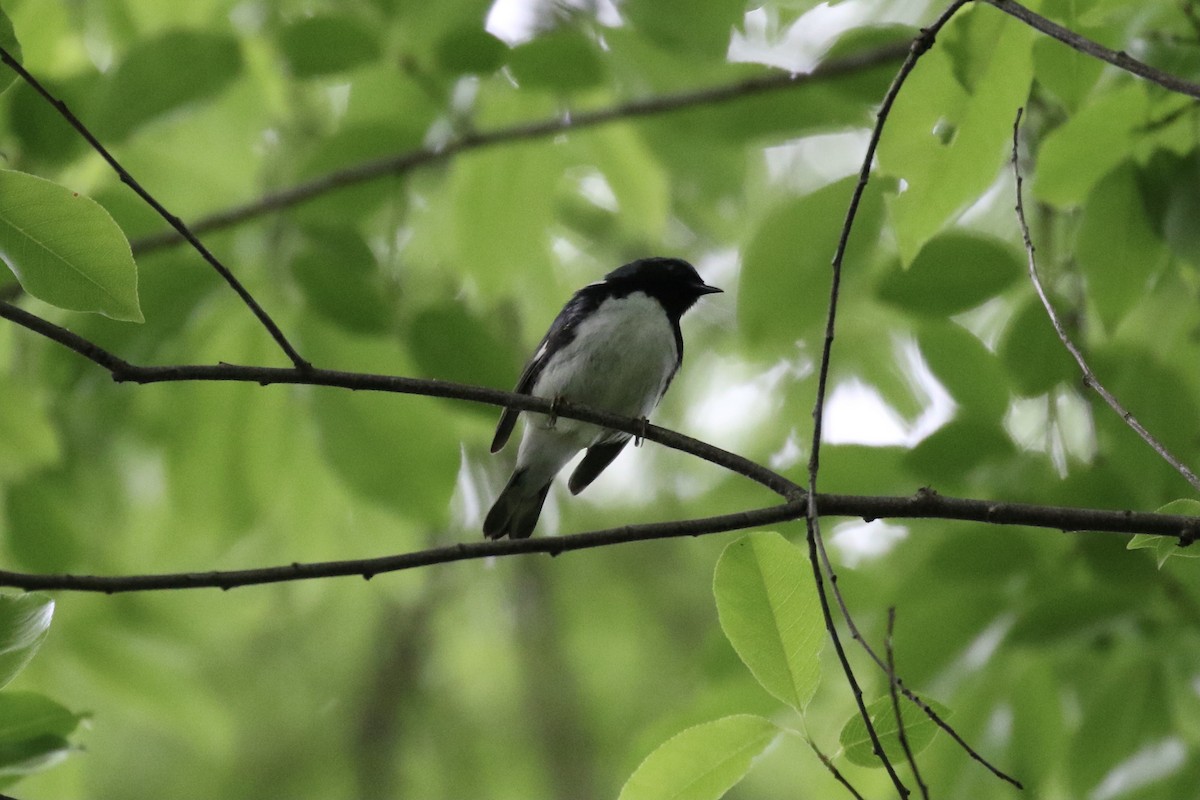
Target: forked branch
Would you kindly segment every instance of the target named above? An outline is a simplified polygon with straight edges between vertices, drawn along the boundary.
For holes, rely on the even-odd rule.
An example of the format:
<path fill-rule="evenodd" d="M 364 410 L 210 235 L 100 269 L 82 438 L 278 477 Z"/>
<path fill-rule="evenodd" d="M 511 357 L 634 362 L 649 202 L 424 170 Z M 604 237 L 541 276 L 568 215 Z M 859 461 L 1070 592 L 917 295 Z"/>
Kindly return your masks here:
<path fill-rule="evenodd" d="M 1019 163 L 1019 140 L 1020 124 L 1024 109 L 1018 109 L 1013 126 L 1012 155 L 1011 161 L 1015 180 L 1016 192 L 1015 210 L 1021 231 L 1027 258 L 1027 263 L 1030 279 L 1059 339 L 1078 365 L 1082 373 L 1083 383 L 1094 390 L 1117 415 L 1165 461 L 1189 482 L 1200 493 L 1200 478 L 1147 429 L 1098 379 L 1078 347 L 1070 337 L 1041 281 L 1037 267 L 1034 247 L 1025 214 L 1023 203 L 1023 179 Z"/>

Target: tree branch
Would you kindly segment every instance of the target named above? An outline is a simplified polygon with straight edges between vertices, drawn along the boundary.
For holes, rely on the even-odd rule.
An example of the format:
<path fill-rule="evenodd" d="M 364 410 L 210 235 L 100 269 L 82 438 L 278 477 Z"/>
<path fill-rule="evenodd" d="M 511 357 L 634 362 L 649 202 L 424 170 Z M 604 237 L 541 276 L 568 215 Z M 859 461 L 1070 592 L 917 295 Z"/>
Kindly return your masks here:
<path fill-rule="evenodd" d="M 745 458 L 665 428 L 563 402 L 554 409 L 558 415 L 624 431 L 698 457 L 752 479 L 788 500 L 782 505 L 701 519 L 622 527 L 570 536 L 461 544 L 375 559 L 299 564 L 237 571 L 108 577 L 27 574 L 0 571 L 0 587 L 108 592 L 238 586 L 352 575 L 368 576 L 441 563 L 534 552 L 558 553 L 622 543 L 732 531 L 799 519 L 809 513 L 804 491 L 792 481 Z M 226 364 L 206 365 L 140 366 L 128 362 L 69 331 L 8 303 L 0 303 L 0 315 L 68 348 L 109 371 L 117 382 L 218 381 L 309 385 L 443 397 L 550 414 L 552 402 L 537 397 L 444 381 L 317 369 L 277 368 Z M 816 502 L 823 515 L 859 517 L 863 520 L 937 518 L 1074 531 L 1101 531 L 1173 536 L 1185 547 L 1200 535 L 1200 518 L 1156 513 L 1061 507 L 944 497 L 928 489 L 906 498 L 824 494 Z"/>
<path fill-rule="evenodd" d="M 75 352 L 109 371 L 116 380 L 117 375 L 138 368 L 94 343 L 72 332 L 6 301 L 0 298 L 0 316 L 59 344 Z"/>
<path fill-rule="evenodd" d="M 534 396 L 440 380 L 339 371 L 308 367 L 304 369 L 237 365 L 232 364 L 148 366 L 132 364 L 68 330 L 9 303 L 0 302 L 0 318 L 5 318 L 68 348 L 107 370 L 116 382 L 142 384 L 188 381 L 251 382 L 265 386 L 273 384 L 297 384 L 426 396 L 463 400 L 550 414 L 592 423 L 631 434 L 690 454 L 745 476 L 788 500 L 803 496 L 802 488 L 783 476 L 746 458 L 685 435 L 645 422 L 563 400 L 556 402 Z"/>
<path fill-rule="evenodd" d="M 5 49 L 0 46 L 0 61 L 10 67 L 32 88 L 48 102 L 87 142 L 109 165 L 117 174 L 122 182 L 128 186 L 172 227 L 178 236 L 187 241 L 238 295 L 284 352 L 297 369 L 307 369 L 310 365 L 295 349 L 274 321 L 228 268 L 206 248 L 180 218 L 172 214 L 143 187 L 115 158 L 74 114 L 62 100 L 56 98 Z"/>
<path fill-rule="evenodd" d="M 833 593 L 851 636 L 889 679 L 889 691 L 898 691 L 921 710 L 930 720 L 947 734 L 970 757 L 998 777 L 1020 789 L 1024 788 L 1021 783 L 992 764 L 975 749 L 921 697 L 907 687 L 902 679 L 876 651 L 861 633 L 836 582 L 836 576 L 823 540 L 819 538 L 817 544 L 823 567 L 835 577 L 832 583 Z M 931 494 L 931 490 L 921 490 L 912 500 L 918 503 Z M 947 499 L 934 495 L 935 504 L 939 504 Z M 821 500 L 822 508 L 829 501 Z M 953 504 L 958 501 L 948 501 Z"/>
<path fill-rule="evenodd" d="M 1033 28 L 1065 44 L 1075 50 L 1111 64 L 1171 91 L 1200 99 L 1200 85 L 1183 79 L 1153 67 L 1121 51 L 1115 51 L 1064 27 L 1032 11 L 1014 0 L 983 0 L 983 1 L 1023 22 Z"/>
<path fill-rule="evenodd" d="M 621 121 L 670 113 L 702 106 L 712 106 L 770 92 L 798 88 L 822 81 L 844 76 L 892 62 L 902 57 L 908 45 L 899 43 L 824 62 L 807 74 L 780 73 L 721 86 L 636 100 L 593 111 L 567 113 L 538 121 L 464 135 L 447 142 L 367 161 L 264 196 L 250 203 L 215 213 L 194 222 L 190 227 L 197 234 L 232 227 L 266 214 L 288 209 L 330 192 L 380 178 L 401 175 L 418 168 L 445 162 L 462 153 L 509 143 L 541 139 Z M 133 252 L 138 255 L 181 244 L 183 240 L 179 232 L 170 230 L 131 241 Z"/>
<path fill-rule="evenodd" d="M 840 771 L 828 756 L 822 751 L 818 747 L 814 741 L 808 735 L 802 736 L 810 748 L 820 761 L 832 775 L 835 780 L 840 784 L 857 800 L 866 800 Z"/>
<path fill-rule="evenodd" d="M 292 564 L 254 569 L 184 573 L 118 576 L 42 575 L 0 571 L 0 586 L 21 588 L 27 591 L 61 590 L 112 594 L 116 593 L 207 588 L 229 589 L 244 586 L 348 576 L 359 576 L 368 580 L 378 575 L 440 564 L 541 552 L 556 556 L 565 552 L 632 542 L 724 532 L 763 526 L 797 518 L 803 513 L 800 500 L 776 506 L 699 519 L 627 526 L 559 537 L 540 537 L 512 540 L 490 540 L 456 544 L 396 555 L 367 559 Z"/>
<path fill-rule="evenodd" d="M 0 586 L 33 591 L 68 591 L 112 593 L 213 588 L 223 589 L 283 582 L 357 576 L 367 579 L 383 574 L 440 564 L 543 552 L 555 556 L 565 552 L 661 539 L 689 537 L 749 529 L 801 519 L 806 515 L 806 500 L 801 497 L 779 505 L 699 519 L 625 526 L 563 536 L 461 543 L 377 558 L 292 564 L 241 570 L 107 576 L 58 574 L 54 575 L 0 571 Z M 921 492 L 909 497 L 895 497 L 822 494 L 818 499 L 824 515 L 856 517 L 866 520 L 927 518 L 950 519 L 1074 531 L 1104 531 L 1168 535 L 1192 542 L 1200 528 L 1200 518 L 1164 514 L 1019 504 L 946 497 Z M 909 692 L 898 679 L 897 686 L 908 696 Z"/>
<path fill-rule="evenodd" d="M 895 606 L 889 607 L 885 640 L 885 648 L 890 698 L 897 725 L 898 738 L 923 800 L 929 800 L 928 788 L 920 773 L 917 762 L 910 746 L 906 732 L 897 689 L 897 673 L 895 667 L 893 640 L 896 613 Z"/>
<path fill-rule="evenodd" d="M 815 494 L 823 411 L 844 250 L 890 104 L 918 57 L 932 45 L 935 32 L 968 0 L 958 0 L 915 41 L 881 109 L 837 251 L 821 368 L 807 496 L 796 484 L 746 459 L 651 425 L 645 438 L 694 454 L 750 477 L 789 499 L 783 506 L 700 520 L 627 527 L 556 539 L 477 543 L 371 560 L 269 568 L 243 583 L 241 579 L 258 570 L 179 576 L 129 576 L 136 580 L 185 578 L 178 585 L 104 589 L 102 585 L 34 587 L 113 591 L 240 585 L 356 573 L 369 579 L 373 574 L 428 564 L 526 552 L 560 552 L 622 542 L 732 530 L 800 516 L 800 506 L 809 524 L 809 546 L 827 625 L 861 709 L 861 694 L 837 637 L 815 550 L 817 544 L 832 588 L 851 629 L 855 631 L 820 537 L 819 518 L 849 506 L 865 519 L 910 515 L 1077 529 L 1133 531 L 1140 522 L 1156 528 L 1144 531 L 1176 536 L 1182 546 L 1196 539 L 1196 518 L 1001 504 L 942 498 L 928 491 L 911 498 L 859 498 Z M 277 369 L 228 365 L 147 367 L 134 365 L 63 329 L 13 306 L 0 306 L 0 314 L 68 347 L 110 371 L 115 380 L 143 383 L 185 380 L 219 380 L 322 385 L 457 398 L 547 413 L 549 404 L 535 398 L 445 382 L 311 369 L 237 280 L 195 238 L 194 234 L 148 195 L 69 112 L 5 54 L 4 60 L 41 92 L 117 171 L 119 176 L 171 224 L 175 232 L 134 243 L 144 251 L 188 240 L 225 277 L 290 357 L 296 369 Z M 208 231 L 303 202 L 322 193 L 389 174 L 398 174 L 475 148 L 550 135 L 619 119 L 670 111 L 694 104 L 722 102 L 757 92 L 790 87 L 817 76 L 820 70 L 806 77 L 776 76 L 703 93 L 652 99 L 591 113 L 465 137 L 440 148 L 419 150 L 351 168 L 201 221 Z M 1174 91 L 1200 98 L 1200 87 L 1154 69 L 1126 55 L 1103 48 L 1008 0 L 986 0 L 990 4 L 1065 43 Z M 641 434 L 641 423 L 564 405 L 559 414 Z M 0 573 L 0 578 L 101 581 L 124 579 L 69 576 L 22 576 L 18 573 Z M 888 762 L 865 714 L 875 745 L 902 797 L 908 793 Z M 589 543 L 576 539 L 606 534 L 617 538 Z M 901 683 L 889 665 L 888 673 L 892 694 Z M 463 552 L 475 548 L 499 548 L 499 552 Z M 1032 269 L 1034 251 L 1024 230 Z M 1086 377 L 1091 373 L 1077 355 Z"/>
<path fill-rule="evenodd" d="M 1164 460 L 1187 480 L 1200 493 L 1200 480 L 1190 468 L 1174 455 L 1152 434 L 1145 428 L 1135 416 L 1122 405 L 1116 397 L 1103 386 L 1089 366 L 1080 350 L 1071 339 L 1044 288 L 1038 273 L 1035 256 L 1035 250 L 1025 216 L 1022 197 L 1023 179 L 1019 166 L 1018 153 L 1020 124 L 1024 108 L 1018 110 L 1013 126 L 1012 164 L 1016 187 L 1016 203 L 1015 208 L 1026 252 L 1029 276 L 1059 339 L 1074 359 L 1082 371 L 1083 383 L 1097 392 L 1110 408 Z"/>
<path fill-rule="evenodd" d="M 857 208 L 870 174 L 870 170 L 884 123 L 899 89 L 921 54 L 931 46 L 936 33 L 968 0 L 955 0 L 933 25 L 918 37 L 883 102 L 851 202 L 834 261 L 825 343 L 820 364 L 817 400 L 814 409 L 814 434 L 810 455 L 809 506 L 806 516 L 809 527 L 809 546 L 823 606 L 827 605 L 819 572 L 815 564 L 818 553 L 830 579 L 831 588 L 852 636 L 887 674 L 892 685 L 920 707 L 970 755 L 999 777 L 1022 789 L 1020 783 L 994 767 L 972 748 L 924 702 L 907 688 L 861 635 L 837 586 L 837 577 L 820 536 L 818 505 L 825 502 L 816 490 L 825 389 L 836 316 L 836 310 L 843 258 Z M 1064 28 L 1010 0 L 985 0 L 990 4 L 1079 51 L 1112 64 L 1153 82 L 1169 90 L 1200 98 L 1200 86 L 1183 80 L 1149 66 L 1121 52 L 1113 51 Z M 1180 546 L 1190 545 L 1197 535 L 1194 529 L 1180 533 Z M 1188 477 L 1192 473 L 1164 450 L 1158 451 Z M 1131 425 L 1137 422 L 1123 409 L 1118 411 Z M 1099 391 L 1103 389 L 1093 378 L 1088 383 Z M 1085 364 L 1077 357 L 1085 372 L 1085 379 L 1090 373 Z M 841 656 L 840 643 L 834 635 L 834 642 Z M 1030 258 L 1032 263 L 1032 245 L 1028 245 Z"/>
<path fill-rule="evenodd" d="M 324 386 L 360 391 L 376 391 L 460 400 L 561 416 L 626 432 L 702 459 L 753 480 L 791 502 L 805 497 L 804 490 L 786 477 L 734 453 L 672 430 L 562 400 L 556 403 L 534 396 L 441 380 L 319 369 L 302 369 L 228 364 L 147 366 L 133 365 L 74 333 L 9 304 L 0 302 L 0 316 L 38 333 L 74 351 L 109 371 L 115 381 L 141 384 L 192 381 Z M 1062 507 L 991 500 L 950 498 L 927 488 L 907 497 L 880 497 L 838 494 L 819 494 L 818 504 L 823 516 L 859 516 L 865 521 L 887 518 L 936 518 L 1056 529 L 1065 532 L 1087 531 L 1172 536 L 1184 547 L 1200 538 L 1200 517 L 1121 510 Z"/>
<path fill-rule="evenodd" d="M 827 556 L 823 565 L 817 553 L 824 553 L 817 488 L 824 413 L 843 263 L 850 235 L 862 197 L 869 180 L 875 154 L 890 111 L 903 85 L 919 59 L 933 44 L 938 32 L 968 0 L 955 0 L 928 29 L 923 29 L 912 42 L 907 55 L 884 97 L 876 119 L 831 265 L 831 279 L 825 335 L 819 366 L 808 470 L 808 501 L 806 510 L 807 540 L 810 561 L 826 626 L 876 754 L 885 768 L 901 800 L 908 797 L 909 791 L 896 773 L 881 744 L 864 702 L 861 689 L 850 665 L 833 620 L 823 574 L 824 567 L 842 614 L 851 628 L 856 628 L 837 587 L 837 576 Z M 988 763 L 993 772 L 1003 775 Z"/>

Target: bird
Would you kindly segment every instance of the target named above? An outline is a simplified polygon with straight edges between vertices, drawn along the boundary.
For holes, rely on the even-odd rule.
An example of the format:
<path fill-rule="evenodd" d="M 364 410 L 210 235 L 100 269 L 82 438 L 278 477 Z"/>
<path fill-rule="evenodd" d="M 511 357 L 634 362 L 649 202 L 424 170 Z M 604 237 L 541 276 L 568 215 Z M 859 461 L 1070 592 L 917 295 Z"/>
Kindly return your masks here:
<path fill-rule="evenodd" d="M 629 262 L 576 292 L 557 315 L 520 375 L 514 391 L 559 402 L 565 400 L 644 421 L 664 395 L 681 364 L 684 350 L 680 319 L 702 296 L 723 291 L 704 282 L 691 264 L 679 258 L 649 257 Z M 589 486 L 619 454 L 631 438 L 630 434 L 551 415 L 528 412 L 513 473 L 485 518 L 482 531 L 487 539 L 531 537 L 555 476 L 580 450 L 588 450 L 569 478 L 568 487 L 573 496 Z M 521 412 L 510 407 L 502 411 L 491 447 L 492 454 L 505 448 Z"/>

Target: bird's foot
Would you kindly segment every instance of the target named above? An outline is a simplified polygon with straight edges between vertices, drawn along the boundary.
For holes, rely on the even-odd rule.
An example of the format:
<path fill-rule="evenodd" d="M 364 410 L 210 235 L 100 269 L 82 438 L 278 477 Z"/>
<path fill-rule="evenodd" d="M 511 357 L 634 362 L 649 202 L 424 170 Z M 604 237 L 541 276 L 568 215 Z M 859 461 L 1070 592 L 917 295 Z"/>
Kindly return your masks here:
<path fill-rule="evenodd" d="M 555 428 L 558 418 L 558 411 L 564 398 L 560 395 L 555 395 L 551 401 L 551 404 L 549 412 L 547 416 L 547 428 Z"/>
<path fill-rule="evenodd" d="M 635 447 L 640 447 L 644 441 L 649 423 L 647 417 L 641 417 L 639 420 L 639 424 L 640 432 L 634 436 L 634 441 Z"/>

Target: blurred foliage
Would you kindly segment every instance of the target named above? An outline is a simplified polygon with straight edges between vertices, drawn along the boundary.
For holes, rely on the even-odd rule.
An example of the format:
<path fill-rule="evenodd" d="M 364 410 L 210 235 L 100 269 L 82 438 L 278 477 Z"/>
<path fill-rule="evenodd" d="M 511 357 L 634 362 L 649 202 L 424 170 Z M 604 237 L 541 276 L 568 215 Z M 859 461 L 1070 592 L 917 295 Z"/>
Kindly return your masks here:
<path fill-rule="evenodd" d="M 0 694 L 0 789 L 20 777 L 20 798 L 598 798 L 689 785 L 742 800 L 844 792 L 793 729 L 810 737 L 866 796 L 888 796 L 890 782 L 864 755 L 852 701 L 830 650 L 799 629 L 764 614 L 801 614 L 779 578 L 805 559 L 782 539 L 753 539 L 711 579 L 728 537 L 708 536 L 545 557 L 469 562 L 362 580 L 110 597 L 61 594 L 51 628 L 44 598 L 0 596 L 0 652 L 13 683 Z M 1186 463 L 1200 464 L 1200 242 L 1196 224 L 1200 121 L 1191 102 L 1079 54 L 983 4 L 964 8 L 922 59 L 893 111 L 850 243 L 833 354 L 834 396 L 819 485 L 829 491 L 906 495 L 925 485 L 950 495 L 1106 508 L 1187 508 L 1188 486 L 1082 385 L 1026 280 L 1007 161 L 1016 107 L 1027 106 L 1021 156 L 1039 265 L 1060 312 L 1103 382 Z M 570 292 L 633 257 L 654 253 L 685 256 L 726 293 L 688 315 L 686 364 L 654 419 L 802 478 L 832 257 L 869 127 L 896 64 L 805 85 L 462 153 L 435 166 L 342 189 L 204 237 L 316 365 L 512 386 L 524 358 Z M 457 137 L 790 70 L 909 36 L 941 10 L 926 0 L 747 3 L 321 0 L 55 3 L 1 0 L 0 35 L 171 211 L 193 221 L 331 171 Z M 222 569 L 380 555 L 478 539 L 480 519 L 513 456 L 487 454 L 495 410 L 431 399 L 301 387 L 212 384 L 119 385 L 74 354 L 9 324 L 0 325 L 0 561 L 6 569 L 111 574 Z M 1200 566 L 1153 538 L 996 528 L 935 520 L 874 524 L 825 522 L 842 588 L 866 637 L 881 644 L 889 606 L 897 607 L 896 658 L 907 685 L 947 711 L 958 732 L 1040 798 L 1185 798 L 1200 782 Z M 138 363 L 284 363 L 272 341 L 197 255 L 180 247 L 138 255 L 136 294 L 109 233 L 135 239 L 164 227 L 30 87 L 16 81 L 0 97 L 0 161 L 6 172 L 0 219 L 16 222 L 49 180 L 48 208 L 89 197 L 87 216 L 44 219 L 48 239 L 5 233 L 3 249 L 89 230 L 83 253 L 113 257 L 111 317 L 59 310 L 71 300 L 31 285 L 22 305 Z M 540 535 L 720 513 L 772 502 L 762 489 L 676 453 L 649 446 L 630 449 L 580 498 L 554 490 Z M 1200 28 L 1195 0 L 1041 0 L 1039 11 L 1093 39 L 1200 81 Z M 938 732 L 919 757 L 935 797 L 991 797 L 1010 791 Z M 850 647 L 869 704 L 890 725 L 885 677 Z M 686 770 L 708 759 L 721 766 L 697 785 Z M 923 745 L 933 731 L 905 715 Z"/>

